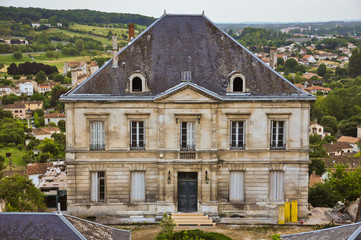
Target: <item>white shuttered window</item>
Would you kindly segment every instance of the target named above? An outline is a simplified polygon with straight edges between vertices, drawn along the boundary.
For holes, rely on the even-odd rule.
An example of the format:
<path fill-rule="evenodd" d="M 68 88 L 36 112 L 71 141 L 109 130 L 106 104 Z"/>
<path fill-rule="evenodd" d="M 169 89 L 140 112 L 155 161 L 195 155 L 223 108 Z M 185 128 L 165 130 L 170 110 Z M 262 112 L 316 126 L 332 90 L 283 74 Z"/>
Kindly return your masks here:
<path fill-rule="evenodd" d="M 131 201 L 145 201 L 145 172 L 137 171 L 133 171 L 135 172 L 131 172 Z"/>
<path fill-rule="evenodd" d="M 230 172 L 229 194 L 229 201 L 244 201 L 244 175 L 245 175 L 243 171 L 234 171 Z"/>
<path fill-rule="evenodd" d="M 181 125 L 181 149 L 186 150 L 194 150 L 195 148 L 195 126 L 194 122 L 182 122 Z"/>
<path fill-rule="evenodd" d="M 91 121 L 90 124 L 90 149 L 93 150 L 100 150 L 105 149 L 105 126 L 104 121 Z"/>
<path fill-rule="evenodd" d="M 282 171 L 270 171 L 270 200 L 273 201 L 284 201 L 284 172 Z"/>

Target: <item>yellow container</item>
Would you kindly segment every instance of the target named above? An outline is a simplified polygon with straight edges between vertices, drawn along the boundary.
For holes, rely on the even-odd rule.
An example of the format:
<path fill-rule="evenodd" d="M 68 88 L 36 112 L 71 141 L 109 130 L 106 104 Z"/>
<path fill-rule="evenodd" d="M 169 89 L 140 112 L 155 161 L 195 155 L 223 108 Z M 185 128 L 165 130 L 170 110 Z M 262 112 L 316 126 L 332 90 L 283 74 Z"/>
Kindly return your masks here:
<path fill-rule="evenodd" d="M 298 220 L 298 214 L 297 201 L 292 201 L 291 212 L 291 222 L 297 222 Z"/>
<path fill-rule="evenodd" d="M 285 209 L 284 211 L 285 215 L 284 219 L 285 217 L 285 222 L 290 222 L 291 219 L 290 218 L 291 215 L 290 202 L 285 202 Z"/>
<path fill-rule="evenodd" d="M 285 223 L 285 219 L 284 206 L 280 206 L 279 208 L 278 219 L 278 224 L 283 224 Z"/>

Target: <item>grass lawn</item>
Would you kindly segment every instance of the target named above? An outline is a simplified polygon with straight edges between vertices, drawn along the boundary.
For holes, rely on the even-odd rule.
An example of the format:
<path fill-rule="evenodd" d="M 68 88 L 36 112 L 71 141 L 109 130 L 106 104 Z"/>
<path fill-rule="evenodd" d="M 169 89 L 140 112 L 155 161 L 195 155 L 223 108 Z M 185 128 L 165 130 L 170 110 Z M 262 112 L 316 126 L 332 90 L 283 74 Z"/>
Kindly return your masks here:
<path fill-rule="evenodd" d="M 26 149 L 20 150 L 22 151 L 19 150 L 15 147 L 3 147 L 5 148 L 0 148 L 0 156 L 3 156 L 7 165 L 6 170 L 9 170 L 9 160 L 6 156 L 6 153 L 10 152 L 11 154 L 12 161 L 13 163 L 13 170 L 22 170 L 26 168 L 26 164 L 23 160 L 22 158 L 26 151 L 24 150 Z M 15 168 L 14 166 L 15 164 L 16 166 Z"/>
<path fill-rule="evenodd" d="M 68 56 L 61 54 L 59 58 L 55 60 L 55 58 L 51 59 L 45 56 L 45 53 L 35 53 L 30 55 L 35 59 L 33 60 L 27 55 L 25 53 L 21 59 L 16 59 L 11 55 L 0 55 L 0 63 L 2 63 L 6 66 L 4 68 L 0 69 L 0 76 L 6 75 L 3 73 L 6 72 L 9 65 L 14 62 L 17 64 L 22 63 L 27 61 L 31 62 L 36 61 L 34 62 L 42 63 L 50 65 L 55 65 L 58 69 L 61 74 L 63 71 L 63 67 L 65 62 L 76 61 L 90 61 L 90 57 L 88 56 Z M 110 55 L 104 54 L 103 57 L 111 57 Z"/>

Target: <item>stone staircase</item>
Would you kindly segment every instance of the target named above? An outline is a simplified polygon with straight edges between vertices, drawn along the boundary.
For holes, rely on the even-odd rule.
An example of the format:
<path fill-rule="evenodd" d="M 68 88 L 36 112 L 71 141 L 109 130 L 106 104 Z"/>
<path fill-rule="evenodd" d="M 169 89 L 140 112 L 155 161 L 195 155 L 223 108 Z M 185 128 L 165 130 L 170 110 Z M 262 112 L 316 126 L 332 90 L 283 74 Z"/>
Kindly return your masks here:
<path fill-rule="evenodd" d="M 173 219 L 176 226 L 215 226 L 216 224 L 217 223 L 213 223 L 213 220 L 201 213 L 173 213 L 172 215 L 172 219 Z"/>

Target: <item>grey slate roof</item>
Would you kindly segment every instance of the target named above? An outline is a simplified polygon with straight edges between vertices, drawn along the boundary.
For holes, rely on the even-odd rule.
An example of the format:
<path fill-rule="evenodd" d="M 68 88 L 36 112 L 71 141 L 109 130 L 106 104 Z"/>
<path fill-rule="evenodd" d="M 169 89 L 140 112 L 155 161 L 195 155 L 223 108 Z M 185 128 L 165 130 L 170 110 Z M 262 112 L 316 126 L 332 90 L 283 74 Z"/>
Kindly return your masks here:
<path fill-rule="evenodd" d="M 231 73 L 236 72 L 242 73 L 246 79 L 246 85 L 250 92 L 247 98 L 267 96 L 278 97 L 296 97 L 305 100 L 314 100 L 313 96 L 303 92 L 270 68 L 227 34 L 221 30 L 203 15 L 164 15 L 118 53 L 119 68 L 112 68 L 112 61 L 109 61 L 93 75 L 73 90 L 62 96 L 62 100 L 74 99 L 95 94 L 104 98 L 117 96 L 143 98 L 148 100 L 180 84 L 180 76 L 182 71 L 191 71 L 193 83 L 226 98 L 226 91 Z M 140 72 L 144 74 L 150 91 L 142 93 L 130 93 L 125 91 L 130 75 L 135 72 Z M 229 99 L 237 99 L 237 96 L 233 96 Z"/>
<path fill-rule="evenodd" d="M 361 240 L 361 222 L 340 226 L 314 231 L 309 232 L 286 235 L 281 236 L 281 240 L 337 240 Z"/>
<path fill-rule="evenodd" d="M 130 240 L 131 232 L 113 228 L 67 215 L 52 213 L 28 213 L 0 213 L 0 239 L 5 240 L 41 239 L 73 240 L 87 240 L 85 239 L 94 240 L 100 239 L 109 240 L 113 239 L 126 240 Z"/>

